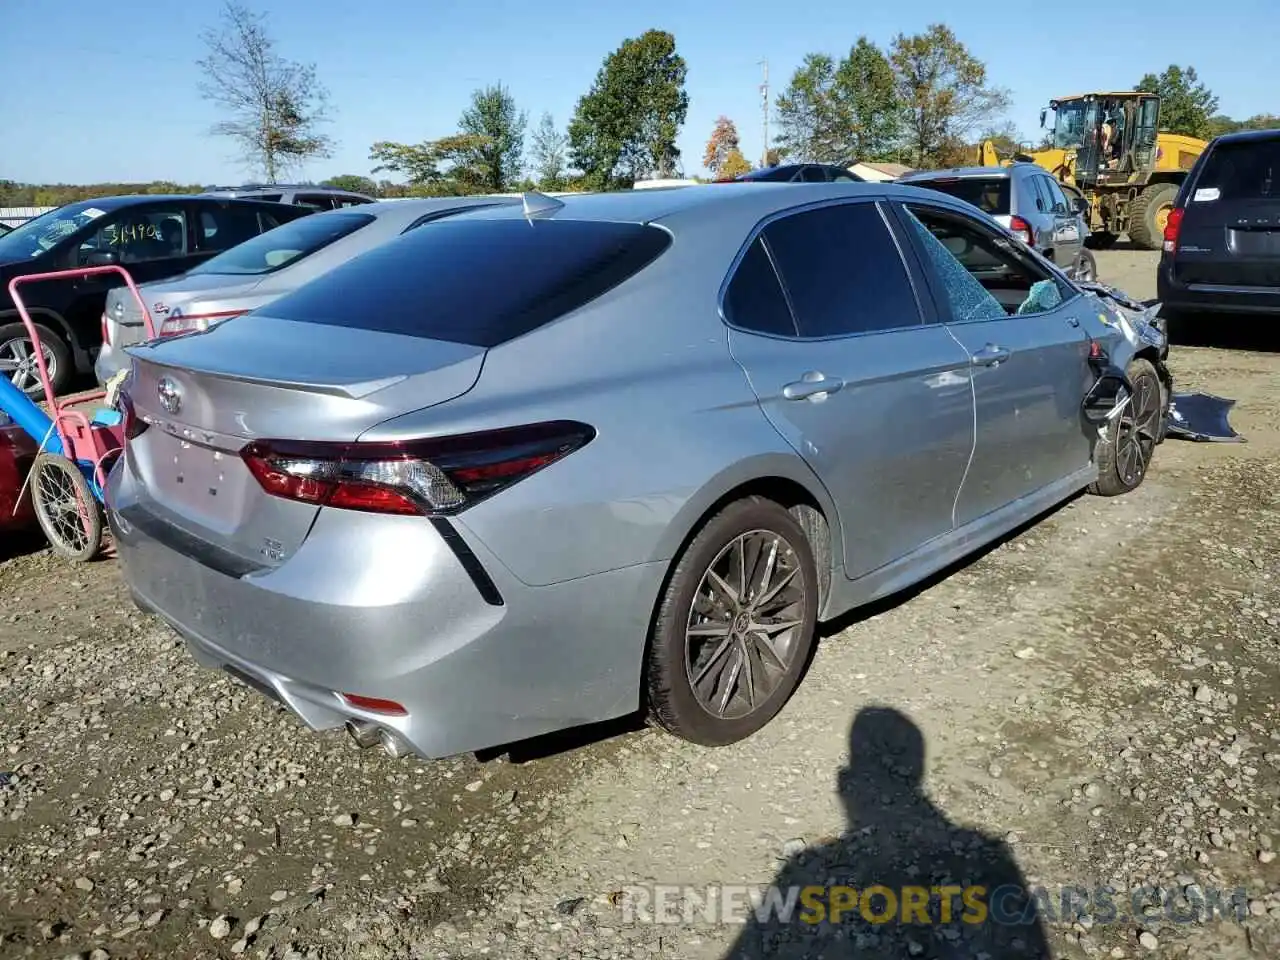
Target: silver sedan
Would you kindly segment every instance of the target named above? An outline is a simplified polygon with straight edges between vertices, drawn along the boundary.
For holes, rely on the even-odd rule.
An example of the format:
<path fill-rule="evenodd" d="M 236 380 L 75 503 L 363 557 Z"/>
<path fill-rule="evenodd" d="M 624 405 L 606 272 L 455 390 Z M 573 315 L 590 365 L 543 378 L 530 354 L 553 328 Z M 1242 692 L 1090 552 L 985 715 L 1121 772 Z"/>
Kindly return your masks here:
<path fill-rule="evenodd" d="M 1135 334 L 1105 300 L 1084 290 L 973 207 L 933 191 L 882 184 L 730 185 L 550 198 L 529 194 L 522 205 L 467 211 L 409 232 L 252 313 L 200 332 L 129 348 L 136 361 L 126 391 L 128 450 L 108 480 L 109 515 L 126 579 L 139 603 L 169 621 L 203 662 L 230 671 L 319 729 L 346 726 L 359 742 L 432 757 L 471 751 L 641 710 L 669 731 L 706 746 L 732 743 L 763 727 L 795 691 L 814 645 L 816 624 L 921 580 L 1084 488 L 1115 495 L 1139 485 L 1162 432 L 1166 393 L 1159 336 Z M 1102 416 L 1087 413 L 1101 363 L 1125 372 Z"/>

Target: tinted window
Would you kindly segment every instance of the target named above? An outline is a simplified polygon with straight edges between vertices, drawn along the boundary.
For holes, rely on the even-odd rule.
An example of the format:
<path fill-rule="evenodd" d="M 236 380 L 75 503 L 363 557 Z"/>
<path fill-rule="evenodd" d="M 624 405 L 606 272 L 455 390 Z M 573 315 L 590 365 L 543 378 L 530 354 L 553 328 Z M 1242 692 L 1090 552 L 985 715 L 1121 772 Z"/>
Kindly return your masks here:
<path fill-rule="evenodd" d="M 818 337 L 867 332 L 919 324 L 921 319 L 908 274 L 893 239 L 874 203 L 832 205 L 789 216 L 770 224 L 763 232 L 790 297 L 801 336 Z"/>
<path fill-rule="evenodd" d="M 670 235 L 656 227 L 640 224 L 597 221 L 504 219 L 500 220 L 447 220 L 416 229 L 341 266 L 272 304 L 272 316 L 329 325 L 358 328 L 489 347 L 514 339 L 588 303 L 646 267 L 670 245 Z"/>
<path fill-rule="evenodd" d="M 1053 210 L 1058 213 L 1071 213 L 1071 208 L 1070 203 L 1058 185 L 1056 181 L 1051 178 L 1045 177 L 1042 178 L 1046 190 L 1049 195 Z"/>
<path fill-rule="evenodd" d="M 296 195 L 294 201 L 298 205 L 312 208 L 316 210 L 329 210 L 334 208 L 334 202 L 332 197 L 327 195 Z"/>
<path fill-rule="evenodd" d="M 259 235 L 227 250 L 191 271 L 197 274 L 247 275 L 267 274 L 308 255 L 374 221 L 371 215 L 352 213 L 336 213 L 328 215 L 309 215 Z"/>
<path fill-rule="evenodd" d="M 813 166 L 803 168 L 802 179 L 805 182 L 827 182 L 827 176 L 824 168 Z"/>
<path fill-rule="evenodd" d="M 1249 140 L 1220 143 L 1212 149 L 1195 184 L 1196 191 L 1217 188 L 1220 200 L 1280 199 L 1280 138 L 1263 140 Z"/>
<path fill-rule="evenodd" d="M 1025 179 L 1023 182 L 1027 189 L 1023 193 L 1031 194 L 1023 198 L 1032 204 L 1037 211 L 1044 213 L 1052 212 L 1052 201 L 1045 185 L 1045 178 L 1040 176 L 1034 176 Z"/>
<path fill-rule="evenodd" d="M 258 212 L 253 206 L 207 207 L 201 210 L 199 218 L 198 244 L 201 249 L 207 251 L 224 251 L 258 235 L 261 231 Z"/>
<path fill-rule="evenodd" d="M 744 255 L 726 291 L 724 304 L 727 321 L 739 327 L 764 333 L 795 337 L 797 333 L 794 322 L 776 273 L 761 239 L 757 238 Z"/>
<path fill-rule="evenodd" d="M 113 218 L 88 237 L 80 246 L 81 263 L 92 252 L 112 251 L 118 254 L 120 262 L 126 264 L 181 257 L 187 254 L 187 222 L 185 210 L 180 206 L 148 208 L 144 210 L 128 210 Z"/>
<path fill-rule="evenodd" d="M 931 180 L 911 180 L 907 185 L 923 187 L 944 193 L 974 205 L 993 217 L 1011 214 L 1010 197 L 1011 191 L 1010 186 L 1011 182 L 1008 177 L 970 177 L 968 178 L 942 178 Z"/>

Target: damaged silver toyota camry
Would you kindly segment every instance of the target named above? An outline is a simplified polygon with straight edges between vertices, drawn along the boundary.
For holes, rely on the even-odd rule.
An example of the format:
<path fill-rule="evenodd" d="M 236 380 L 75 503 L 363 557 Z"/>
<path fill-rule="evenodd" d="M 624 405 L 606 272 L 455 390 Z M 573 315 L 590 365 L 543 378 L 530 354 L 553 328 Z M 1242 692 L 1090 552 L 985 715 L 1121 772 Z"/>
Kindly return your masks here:
<path fill-rule="evenodd" d="M 1138 487 L 1162 437 L 1170 392 L 1165 339 L 1151 312 L 1104 287 L 1076 283 L 972 207 L 936 192 L 884 184 L 731 185 L 564 197 L 525 196 L 523 204 L 464 212 L 397 238 L 256 311 L 174 339 L 135 346 L 125 395 L 128 447 L 108 481 L 109 516 L 126 578 L 139 604 L 170 622 L 203 662 L 232 672 L 319 729 L 346 726 L 360 743 L 432 757 L 504 745 L 538 734 L 642 711 L 667 730 L 703 745 L 730 744 L 762 728 L 794 693 L 813 649 L 817 623 L 913 584 L 1086 488 L 1110 496 Z"/>

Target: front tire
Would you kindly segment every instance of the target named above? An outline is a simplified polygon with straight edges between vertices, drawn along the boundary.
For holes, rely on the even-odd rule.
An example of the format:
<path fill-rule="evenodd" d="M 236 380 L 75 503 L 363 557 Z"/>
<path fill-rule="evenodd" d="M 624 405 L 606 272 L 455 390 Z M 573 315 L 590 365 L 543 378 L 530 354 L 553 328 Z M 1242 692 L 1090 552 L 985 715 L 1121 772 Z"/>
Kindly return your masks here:
<path fill-rule="evenodd" d="M 1108 425 L 1106 439 L 1100 438 L 1095 449 L 1095 459 L 1098 469 L 1098 479 L 1089 486 L 1089 493 L 1101 496 L 1115 496 L 1135 490 L 1144 480 L 1156 447 L 1163 438 L 1165 409 L 1167 404 L 1164 385 L 1152 364 L 1144 358 L 1135 358 L 1125 370 L 1133 387 L 1133 395 L 1124 413 L 1113 423 Z"/>
<path fill-rule="evenodd" d="M 0 375 L 10 380 L 15 386 L 37 402 L 43 401 L 44 395 L 38 368 L 34 361 L 35 351 L 29 331 L 21 321 L 0 326 Z M 70 351 L 61 336 L 43 324 L 36 323 L 35 328 L 41 342 L 45 363 L 55 394 L 60 393 L 69 383 L 72 375 Z"/>
<path fill-rule="evenodd" d="M 749 497 L 730 504 L 706 522 L 680 556 L 668 580 L 653 624 L 647 663 L 649 718 L 678 737 L 706 746 L 726 745 L 749 737 L 771 720 L 794 693 L 813 649 L 818 608 L 818 577 L 811 547 L 796 519 L 781 505 L 760 497 Z"/>
<path fill-rule="evenodd" d="M 1075 265 L 1074 272 L 1074 278 L 1083 282 L 1097 282 L 1097 268 L 1096 259 L 1090 251 L 1082 249 Z"/>

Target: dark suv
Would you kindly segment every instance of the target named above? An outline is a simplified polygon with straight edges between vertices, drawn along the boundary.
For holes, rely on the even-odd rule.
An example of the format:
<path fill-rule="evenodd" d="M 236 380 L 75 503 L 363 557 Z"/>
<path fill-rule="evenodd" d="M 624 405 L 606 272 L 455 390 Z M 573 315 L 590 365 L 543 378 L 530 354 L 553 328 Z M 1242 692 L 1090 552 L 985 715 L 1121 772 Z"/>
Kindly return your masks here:
<path fill-rule="evenodd" d="M 1280 314 L 1280 129 L 1229 134 L 1213 139 L 1181 187 L 1167 221 L 1157 281 L 1157 294 L 1167 316 L 1180 321 L 1199 311 L 1220 311 L 1230 313 Z"/>
<path fill-rule="evenodd" d="M 7 284 L 16 276 L 119 263 L 127 269 L 137 284 L 176 276 L 232 246 L 312 212 L 307 206 L 193 196 L 139 196 L 101 198 L 64 205 L 33 219 L 0 238 L 0 373 L 30 395 L 38 396 L 42 390 L 29 336 L 8 293 Z M 89 373 L 102 342 L 102 317 L 107 291 L 125 282 L 117 274 L 25 284 L 19 291 L 39 328 L 46 364 L 56 391 L 64 390 L 75 373 Z"/>

